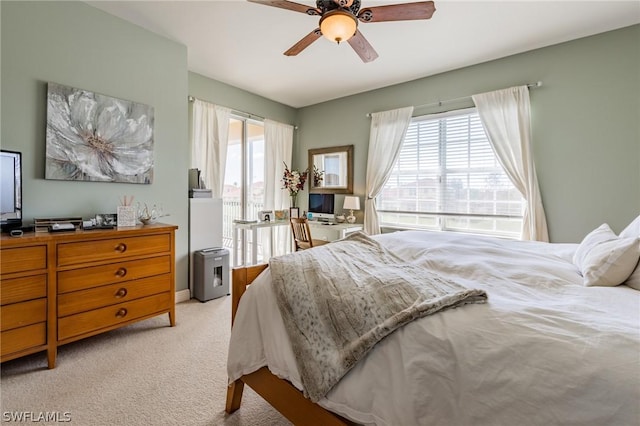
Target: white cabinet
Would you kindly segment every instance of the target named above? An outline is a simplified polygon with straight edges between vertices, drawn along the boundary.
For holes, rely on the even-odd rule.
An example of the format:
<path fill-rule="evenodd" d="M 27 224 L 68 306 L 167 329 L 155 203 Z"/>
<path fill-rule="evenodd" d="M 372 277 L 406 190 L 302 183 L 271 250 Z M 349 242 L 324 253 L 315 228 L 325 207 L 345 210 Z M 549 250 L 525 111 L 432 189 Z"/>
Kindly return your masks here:
<path fill-rule="evenodd" d="M 190 269 L 189 280 L 190 284 L 189 288 L 193 291 L 193 256 L 196 251 L 207 248 L 223 246 L 222 239 L 223 227 L 222 198 L 189 198 L 189 259 Z"/>

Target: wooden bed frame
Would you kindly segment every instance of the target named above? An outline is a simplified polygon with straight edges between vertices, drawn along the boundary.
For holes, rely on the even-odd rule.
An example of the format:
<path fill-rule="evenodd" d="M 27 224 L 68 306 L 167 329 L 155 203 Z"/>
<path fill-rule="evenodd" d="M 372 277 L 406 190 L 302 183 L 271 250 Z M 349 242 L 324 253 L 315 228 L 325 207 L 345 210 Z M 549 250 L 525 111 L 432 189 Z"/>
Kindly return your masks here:
<path fill-rule="evenodd" d="M 249 386 L 289 420 L 296 425 L 323 426 L 343 426 L 356 424 L 325 409 L 307 398 L 291 383 L 272 374 L 267 367 L 263 367 L 258 370 L 242 377 L 232 383 L 227 389 L 226 412 L 230 414 L 240 408 L 243 390 L 245 383 Z M 239 302 L 246 289 L 262 271 L 268 267 L 267 263 L 253 266 L 233 268 L 232 273 L 232 325 L 235 317 Z"/>

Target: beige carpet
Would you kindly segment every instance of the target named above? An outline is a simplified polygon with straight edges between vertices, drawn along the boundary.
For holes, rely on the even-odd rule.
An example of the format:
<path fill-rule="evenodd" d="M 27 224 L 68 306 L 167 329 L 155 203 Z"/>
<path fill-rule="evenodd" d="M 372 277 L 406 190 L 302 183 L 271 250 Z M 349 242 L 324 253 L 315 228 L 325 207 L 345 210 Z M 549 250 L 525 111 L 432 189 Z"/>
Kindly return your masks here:
<path fill-rule="evenodd" d="M 57 366 L 52 370 L 46 369 L 46 353 L 40 353 L 2 364 L 0 385 L 3 422 L 8 413 L 28 412 L 35 416 L 48 412 L 69 413 L 73 426 L 125 425 L 291 425 L 282 416 L 249 388 L 245 386 L 242 407 L 230 417 L 224 411 L 226 392 L 226 360 L 230 329 L 230 296 L 203 303 L 193 301 L 177 304 L 177 324 L 175 328 L 168 327 L 168 315 L 163 315 L 117 330 L 60 347 L 58 351 Z M 46 422 L 36 424 L 56 424 Z"/>

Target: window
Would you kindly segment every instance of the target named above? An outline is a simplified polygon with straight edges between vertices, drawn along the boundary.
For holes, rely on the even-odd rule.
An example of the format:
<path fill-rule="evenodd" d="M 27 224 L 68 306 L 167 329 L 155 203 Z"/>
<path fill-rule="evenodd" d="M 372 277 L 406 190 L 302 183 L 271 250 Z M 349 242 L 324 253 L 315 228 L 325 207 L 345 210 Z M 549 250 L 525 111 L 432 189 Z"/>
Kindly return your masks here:
<path fill-rule="evenodd" d="M 474 108 L 412 118 L 397 161 L 390 177 L 376 200 L 382 226 L 441 230 L 489 234 L 516 238 L 520 236 L 524 201 L 501 167 L 485 134 L 476 110 Z"/>

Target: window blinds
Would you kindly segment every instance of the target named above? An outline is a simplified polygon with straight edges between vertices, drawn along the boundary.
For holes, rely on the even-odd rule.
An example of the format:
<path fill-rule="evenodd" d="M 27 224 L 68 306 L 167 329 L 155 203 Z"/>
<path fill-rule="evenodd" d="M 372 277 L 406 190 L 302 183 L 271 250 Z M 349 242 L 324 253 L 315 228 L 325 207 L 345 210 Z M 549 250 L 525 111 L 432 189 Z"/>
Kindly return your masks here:
<path fill-rule="evenodd" d="M 427 214 L 444 214 L 472 216 L 522 217 L 522 198 L 502 169 L 485 134 L 477 112 L 473 109 L 413 118 L 408 130 L 399 157 L 391 176 L 378 200 L 379 211 L 413 212 Z"/>

